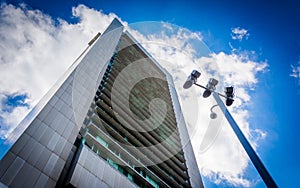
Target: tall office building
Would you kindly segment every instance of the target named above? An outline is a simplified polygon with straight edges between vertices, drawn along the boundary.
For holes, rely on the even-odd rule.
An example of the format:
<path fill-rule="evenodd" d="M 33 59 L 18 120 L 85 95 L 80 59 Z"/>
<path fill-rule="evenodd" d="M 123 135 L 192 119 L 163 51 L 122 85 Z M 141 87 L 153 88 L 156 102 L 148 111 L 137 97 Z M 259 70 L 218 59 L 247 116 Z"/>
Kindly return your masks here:
<path fill-rule="evenodd" d="M 90 48 L 68 69 L 61 81 L 57 83 L 11 134 L 1 147 L 6 148 L 7 152 L 0 162 L 0 187 L 144 187 L 203 187 L 201 178 L 187 131 L 171 76 L 146 52 L 124 28 L 118 20 L 114 19 L 104 33 L 89 43 Z"/>

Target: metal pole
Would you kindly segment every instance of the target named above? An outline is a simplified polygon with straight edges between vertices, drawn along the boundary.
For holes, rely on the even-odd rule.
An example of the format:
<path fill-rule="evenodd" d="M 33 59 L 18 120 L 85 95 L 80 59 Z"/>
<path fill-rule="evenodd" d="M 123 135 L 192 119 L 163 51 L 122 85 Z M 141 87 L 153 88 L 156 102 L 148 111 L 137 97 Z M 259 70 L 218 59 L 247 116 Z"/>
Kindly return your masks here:
<path fill-rule="evenodd" d="M 230 125 L 238 138 L 243 147 L 247 153 L 250 159 L 263 180 L 265 184 L 268 188 L 276 188 L 278 187 L 267 170 L 258 156 L 242 132 L 224 104 L 220 97 L 218 93 L 214 92 L 213 95 L 218 104 L 225 116 Z"/>

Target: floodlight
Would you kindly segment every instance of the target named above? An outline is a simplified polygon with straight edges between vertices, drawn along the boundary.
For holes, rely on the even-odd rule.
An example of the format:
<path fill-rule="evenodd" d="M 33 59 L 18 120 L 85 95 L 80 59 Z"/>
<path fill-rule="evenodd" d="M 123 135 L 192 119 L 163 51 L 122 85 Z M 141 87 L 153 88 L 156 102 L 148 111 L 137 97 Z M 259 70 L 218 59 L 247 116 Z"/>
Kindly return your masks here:
<path fill-rule="evenodd" d="M 212 119 L 216 119 L 217 118 L 217 114 L 215 112 L 211 112 L 210 117 Z"/>
<path fill-rule="evenodd" d="M 230 87 L 225 87 L 225 93 L 227 98 L 226 99 L 226 104 L 227 106 L 231 106 L 232 105 L 234 101 L 233 96 L 234 98 L 234 89 L 231 85 Z"/>
<path fill-rule="evenodd" d="M 197 82 L 197 78 L 199 78 L 201 74 L 201 73 L 196 70 L 193 70 L 192 72 L 186 81 L 183 86 L 184 89 L 186 89 L 190 88 L 193 84 Z"/>
<path fill-rule="evenodd" d="M 210 96 L 212 92 L 214 92 L 216 88 L 217 83 L 218 85 L 218 80 L 214 79 L 215 78 L 210 78 L 206 87 L 206 89 L 203 94 L 203 97 L 206 98 Z"/>
<path fill-rule="evenodd" d="M 213 111 L 214 108 L 218 106 L 218 104 L 214 105 L 210 108 L 211 113 L 210 116 L 211 119 L 216 119 L 217 118 L 217 114 L 214 112 Z"/>
<path fill-rule="evenodd" d="M 192 81 L 191 74 L 186 81 L 183 86 L 184 89 L 187 89 L 191 87 L 195 82 L 193 79 Z"/>

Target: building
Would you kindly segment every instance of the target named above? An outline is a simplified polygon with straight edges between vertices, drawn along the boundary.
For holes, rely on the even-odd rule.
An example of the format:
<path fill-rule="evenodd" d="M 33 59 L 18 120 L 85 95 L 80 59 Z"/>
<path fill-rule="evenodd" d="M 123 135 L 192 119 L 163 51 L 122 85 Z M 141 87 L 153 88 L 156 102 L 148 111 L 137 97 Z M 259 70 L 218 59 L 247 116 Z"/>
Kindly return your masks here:
<path fill-rule="evenodd" d="M 2 143 L 2 148 L 6 148 L 7 152 L 0 162 L 0 187 L 161 187 L 203 187 L 202 181 L 194 155 L 171 76 L 146 52 L 124 28 L 118 20 L 114 19 L 110 25 L 102 35 L 95 38 L 89 43 L 89 47 L 79 59 L 70 67 L 61 80 L 57 83 L 20 124 L 6 141 Z"/>

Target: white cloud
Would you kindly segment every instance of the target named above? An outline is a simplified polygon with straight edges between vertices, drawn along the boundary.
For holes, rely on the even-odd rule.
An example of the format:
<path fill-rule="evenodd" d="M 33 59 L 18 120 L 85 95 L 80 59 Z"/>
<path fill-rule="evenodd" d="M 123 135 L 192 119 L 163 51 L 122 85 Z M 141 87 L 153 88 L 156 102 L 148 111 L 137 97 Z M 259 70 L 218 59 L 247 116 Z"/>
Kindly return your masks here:
<path fill-rule="evenodd" d="M 198 82 L 204 85 L 209 77 L 216 77 L 220 82 L 219 88 L 231 84 L 236 88 L 237 97 L 231 110 L 233 115 L 244 133 L 254 147 L 258 147 L 258 142 L 266 136 L 265 132 L 258 129 L 252 130 L 249 123 L 249 113 L 246 109 L 247 104 L 250 100 L 249 90 L 253 90 L 257 81 L 257 73 L 265 71 L 267 67 L 267 62 L 256 62 L 251 59 L 251 53 L 232 54 L 218 53 L 210 53 L 207 48 L 202 57 L 197 56 L 197 51 L 192 48 L 196 45 L 185 45 L 193 36 L 191 32 L 173 29 L 166 27 L 171 32 L 167 35 L 165 31 L 144 36 L 131 30 L 134 35 L 150 53 L 157 60 L 173 75 L 176 88 L 180 96 L 183 112 L 192 136 L 192 141 L 194 149 L 202 174 L 208 177 L 213 181 L 218 184 L 226 182 L 234 186 L 240 186 L 247 187 L 252 186 L 257 180 L 251 180 L 244 176 L 245 171 L 249 164 L 249 159 L 236 137 L 224 118 L 220 117 L 219 122 L 223 122 L 220 130 L 214 130 L 219 132 L 215 138 L 210 148 L 204 151 L 201 150 L 201 144 L 209 126 L 217 126 L 217 124 L 209 120 L 209 110 L 212 105 L 216 103 L 211 99 L 204 99 L 200 97 L 202 91 L 198 88 L 193 88 L 190 90 L 183 90 L 182 86 L 188 74 L 194 69 L 200 70 L 202 74 Z M 203 44 L 199 38 L 197 48 Z M 195 104 L 199 104 L 197 108 Z"/>
<path fill-rule="evenodd" d="M 249 39 L 247 38 L 251 35 L 248 33 L 248 30 L 238 27 L 234 28 L 231 29 L 232 32 L 231 36 L 233 40 L 237 40 L 242 41 L 243 39 L 244 38 Z"/>
<path fill-rule="evenodd" d="M 28 93 L 29 97 L 27 104 L 32 108 L 66 70 L 87 45 L 90 39 L 98 32 L 103 32 L 104 30 L 116 15 L 111 13 L 107 15 L 93 9 L 88 8 L 84 5 L 80 5 L 72 9 L 73 16 L 79 18 L 79 22 L 75 24 L 70 24 L 61 19 L 54 20 L 49 16 L 38 10 L 33 10 L 29 9 L 23 4 L 18 7 L 6 4 L 2 4 L 0 10 L 0 22 L 1 26 L 0 33 L 1 42 L 0 47 L 0 94 L 10 94 L 17 93 L 21 94 Z M 23 107 L 16 107 L 11 114 L 1 112 L 0 116 L 4 118 L 4 124 L 12 129 L 16 126 L 22 117 L 30 111 Z M 5 132 L 1 132 L 1 136 L 5 136 Z"/>
<path fill-rule="evenodd" d="M 298 62 L 298 66 L 291 65 L 292 71 L 293 72 L 289 75 L 292 77 L 296 78 L 298 81 L 299 86 L 300 84 L 300 62 Z"/>
<path fill-rule="evenodd" d="M 13 129 L 13 127 L 14 127 L 19 124 L 22 119 L 24 119 L 24 118 L 29 111 L 29 108 L 25 106 L 19 106 L 10 111 L 2 111 L 1 109 L 0 114 L 1 114 L 0 117 L 4 121 L 2 125 L 1 126 L 0 134 L 0 138 L 4 137 L 10 133 Z"/>
<path fill-rule="evenodd" d="M 223 84 L 233 84 L 237 89 L 236 93 L 238 97 L 231 109 L 236 120 L 245 134 L 256 147 L 259 139 L 265 137 L 266 133 L 258 129 L 252 130 L 248 121 L 248 112 L 245 108 L 245 104 L 251 100 L 248 90 L 254 88 L 257 81 L 256 73 L 266 70 L 267 62 L 255 62 L 243 54 L 210 53 L 209 49 L 201 42 L 202 38 L 201 33 L 194 33 L 178 27 L 164 23 L 157 23 L 163 26 L 165 32 L 152 33 L 145 36 L 133 30 L 131 32 L 153 56 L 173 75 L 184 111 L 183 112 L 188 123 L 189 129 L 193 131 L 192 139 L 193 145 L 202 173 L 216 183 L 221 183 L 225 181 L 235 186 L 251 186 L 252 181 L 243 176 L 248 165 L 248 159 L 232 131 L 225 122 L 222 126 L 222 129 L 209 149 L 204 152 L 199 152 L 200 144 L 207 128 L 211 122 L 209 118 L 209 109 L 214 103 L 212 99 L 204 99 L 200 97 L 202 90 L 198 88 L 183 90 L 181 86 L 192 69 L 199 69 L 203 74 L 198 82 L 204 84 L 210 76 L 216 76 L 220 81 L 220 89 Z M 60 75 L 67 69 L 86 46 L 90 39 L 98 32 L 102 32 L 116 15 L 112 13 L 107 15 L 99 11 L 80 5 L 72 9 L 73 16 L 79 18 L 79 23 L 71 24 L 62 19 L 54 20 L 50 17 L 37 10 L 28 10 L 24 4 L 20 7 L 3 4 L 0 11 L 1 15 L 0 20 L 1 27 L 0 32 L 1 41 L 0 50 L 0 94 L 25 93 L 30 97 L 27 102 L 31 109 L 55 82 Z M 7 114 L 1 110 L 1 115 L 12 130 L 28 111 L 22 107 L 16 107 L 12 113 Z M 238 29 L 233 31 L 237 40 L 250 36 L 246 30 Z M 148 22 L 144 25 L 149 26 Z"/>

